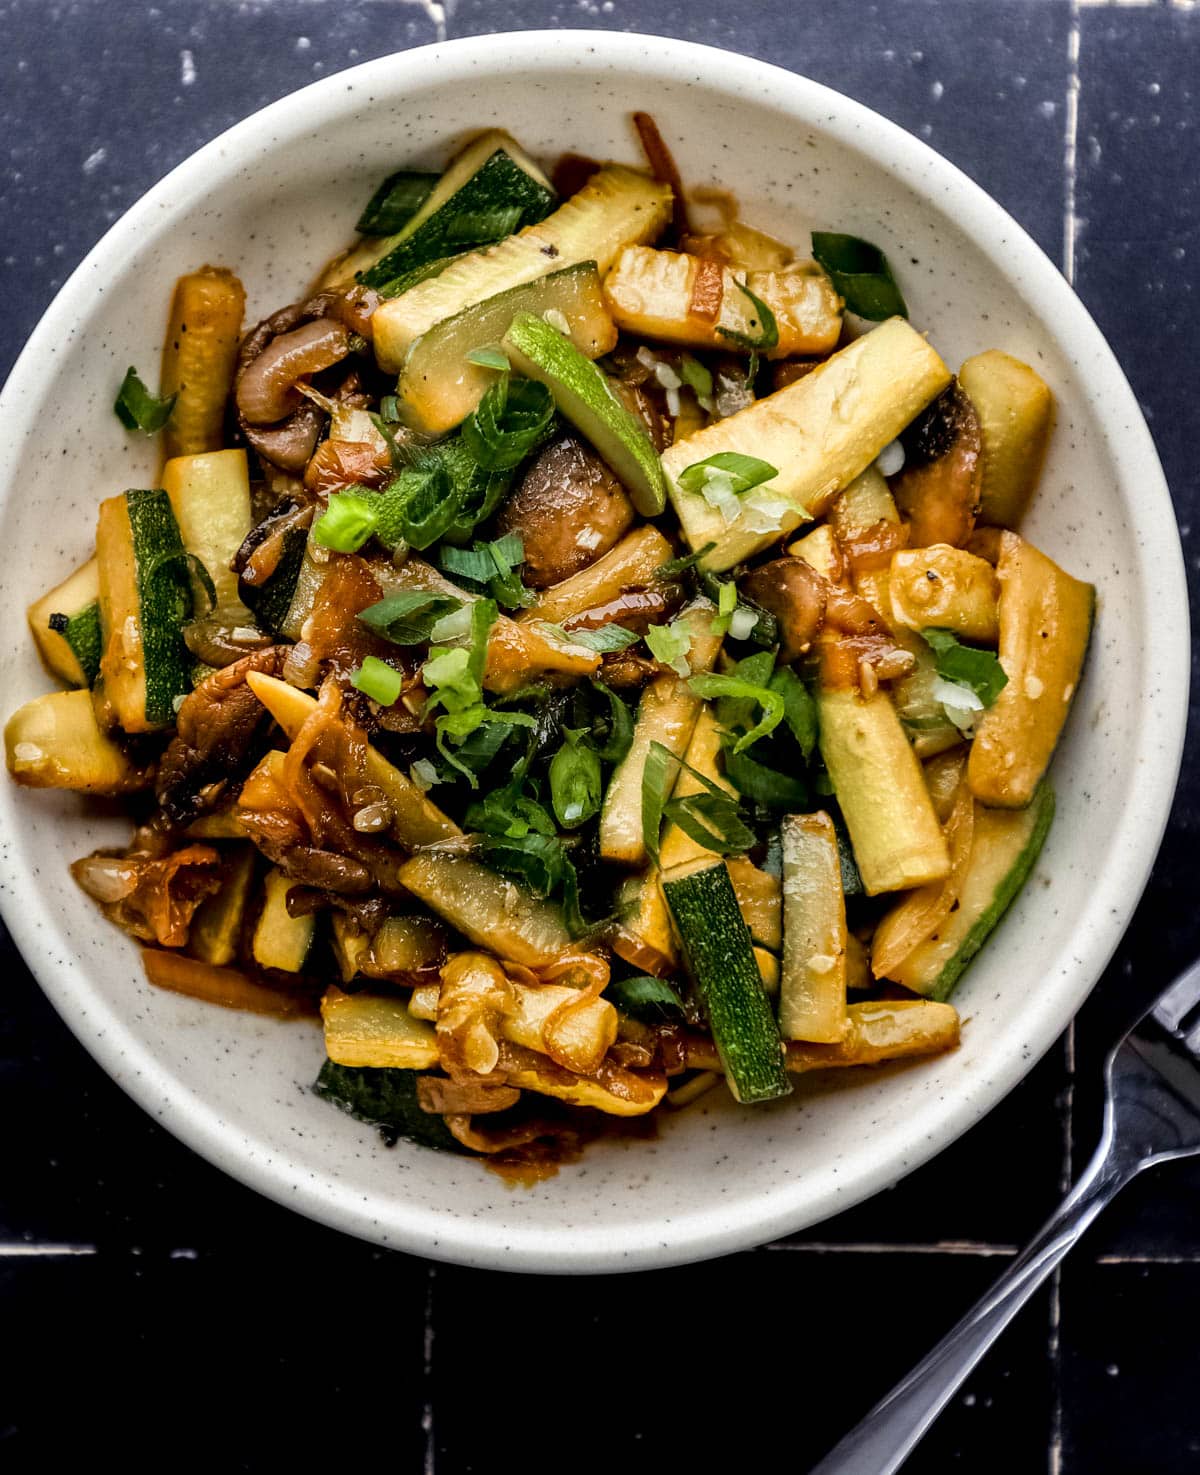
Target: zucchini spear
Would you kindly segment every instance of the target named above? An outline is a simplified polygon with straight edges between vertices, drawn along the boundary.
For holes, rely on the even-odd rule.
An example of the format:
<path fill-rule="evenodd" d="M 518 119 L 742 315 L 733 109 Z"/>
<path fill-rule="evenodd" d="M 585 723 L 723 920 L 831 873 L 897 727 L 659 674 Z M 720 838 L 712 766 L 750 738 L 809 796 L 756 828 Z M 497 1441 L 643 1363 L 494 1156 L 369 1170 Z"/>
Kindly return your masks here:
<path fill-rule="evenodd" d="M 754 954 L 750 933 L 741 915 L 728 871 L 721 861 L 673 871 L 663 876 L 662 888 L 674 920 L 685 962 L 707 1015 L 711 1033 L 733 1096 L 744 1105 L 765 1102 L 790 1094 L 792 1088 L 785 1066 L 784 1049 Z"/>

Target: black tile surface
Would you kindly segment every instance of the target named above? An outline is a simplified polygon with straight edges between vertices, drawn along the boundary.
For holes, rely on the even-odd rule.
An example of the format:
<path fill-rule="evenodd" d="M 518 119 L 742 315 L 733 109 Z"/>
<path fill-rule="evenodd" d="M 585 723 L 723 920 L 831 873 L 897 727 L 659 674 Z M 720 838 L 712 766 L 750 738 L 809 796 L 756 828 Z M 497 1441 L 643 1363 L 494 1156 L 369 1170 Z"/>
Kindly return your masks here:
<path fill-rule="evenodd" d="M 1097 1136 L 1099 1062 L 1114 1035 L 1200 943 L 1193 898 L 1200 785 L 1186 768 L 1179 801 L 1150 887 L 1119 953 L 1071 1033 L 983 1124 L 896 1189 L 775 1249 L 632 1279 L 556 1281 L 481 1275 L 379 1253 L 289 1215 L 209 1168 L 136 1109 L 72 1040 L 4 939 L 0 1015 L 0 1314 L 9 1356 L 0 1386 L 0 1469 L 59 1469 L 82 1454 L 120 1456 L 129 1470 L 191 1467 L 256 1471 L 383 1454 L 398 1471 L 468 1472 L 502 1467 L 540 1468 L 527 1443 L 536 1427 L 559 1465 L 612 1469 L 711 1468 L 720 1444 L 755 1427 L 754 1460 L 801 1470 L 887 1388 L 988 1283 L 1051 1207 L 1064 1171 L 1085 1158 Z M 1196 156 L 1200 8 L 1184 0 L 1107 4 L 1091 0 L 764 0 L 744 6 L 645 0 L 327 0 L 0 1 L 0 196 L 1 374 L 73 265 L 125 207 L 205 139 L 274 97 L 362 59 L 448 35 L 551 24 L 648 30 L 731 47 L 807 73 L 879 109 L 953 159 L 998 197 L 1056 259 L 1074 261 L 1077 285 L 1124 363 L 1156 435 L 1176 500 L 1194 590 L 1200 558 L 1200 490 L 1194 459 L 1200 198 Z M 908 1468 L 1090 1475 L 1180 1475 L 1200 1468 L 1193 1329 L 1200 1309 L 1199 1171 L 1179 1167 L 1136 1184 L 1068 1264 L 1057 1301 L 1047 1292 L 1010 1329 Z M 552 1372 L 560 1392 L 532 1403 L 529 1369 Z"/>
<path fill-rule="evenodd" d="M 1063 1345 L 1062 1369 L 1064 1469 L 1099 1475 L 1185 1471 L 1200 1469 L 1200 1406 L 1191 1394 L 1196 1367 L 1194 1330 L 1200 1317 L 1200 1265 L 1097 1264 L 1082 1256 L 1066 1264 L 1062 1287 Z"/>
<path fill-rule="evenodd" d="M 804 1471 L 864 1414 L 988 1285 L 995 1268 L 989 1259 L 888 1253 L 837 1254 L 781 1249 L 744 1254 L 709 1265 L 596 1282 L 474 1273 L 439 1266 L 435 1279 L 432 1395 L 437 1469 L 485 1471 L 495 1467 L 495 1431 L 514 1395 L 508 1379 L 478 1388 L 473 1401 L 456 1392 L 473 1381 L 481 1353 L 480 1305 L 486 1305 L 491 1325 L 512 1329 L 514 1344 L 536 1355 L 557 1346 L 565 1387 L 537 1400 L 537 1423 L 546 1445 L 583 1472 L 619 1469 L 637 1475 L 673 1468 L 712 1470 L 715 1450 L 738 1450 L 789 1470 Z M 1044 1460 L 1052 1423 L 1045 1293 L 1023 1311 L 1001 1346 L 980 1366 L 906 1469 L 913 1475 L 940 1475 L 986 1450 L 995 1470 L 1032 1471 Z M 620 1418 L 598 1428 L 587 1406 L 607 1389 L 621 1408 Z M 644 1380 L 627 1374 L 646 1355 Z M 647 1351 L 663 1345 L 671 1351 L 665 1360 Z"/>
<path fill-rule="evenodd" d="M 57 1257 L 31 1267 L 19 1260 L 0 1264 L 7 1369 L 0 1391 L 0 1464 L 8 1475 L 36 1475 L 85 1467 L 103 1454 L 128 1471 L 270 1471 L 340 1467 L 362 1438 L 378 1453 L 386 1446 L 394 1471 L 418 1471 L 424 1454 L 426 1268 L 418 1262 L 347 1242 L 332 1265 L 288 1251 L 269 1239 L 224 1258 L 191 1258 L 192 1251 L 157 1257 L 118 1253 Z"/>

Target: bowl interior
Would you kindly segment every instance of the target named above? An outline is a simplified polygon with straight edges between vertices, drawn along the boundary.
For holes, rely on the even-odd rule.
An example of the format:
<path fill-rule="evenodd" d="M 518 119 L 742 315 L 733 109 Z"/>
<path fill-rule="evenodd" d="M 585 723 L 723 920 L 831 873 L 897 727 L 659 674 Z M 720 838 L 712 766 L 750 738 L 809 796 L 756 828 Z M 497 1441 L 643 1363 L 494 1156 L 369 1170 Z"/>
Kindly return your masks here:
<path fill-rule="evenodd" d="M 100 843 L 120 843 L 126 826 L 68 797 L 0 787 L 0 869 L 6 913 L 24 953 L 69 1023 L 120 1082 L 186 1140 L 244 1180 L 303 1211 L 385 1244 L 469 1262 L 530 1269 L 607 1269 L 678 1261 L 755 1242 L 814 1221 L 901 1177 L 988 1109 L 1050 1043 L 1100 972 L 1139 894 L 1167 812 L 1182 731 L 1182 603 L 1178 547 L 1160 470 L 1129 391 L 1090 321 L 1037 249 L 960 175 L 892 126 L 824 89 L 741 58 L 645 38 L 560 33 L 457 44 L 373 62 L 276 105 L 195 156 L 122 220 L 62 291 L 2 396 L 7 443 L 0 460 L 0 540 L 7 551 L 0 684 L 7 710 L 48 687 L 24 633 L 23 607 L 88 554 L 98 498 L 154 477 L 154 448 L 122 432 L 109 407 L 126 364 L 152 374 L 174 277 L 206 261 L 235 267 L 248 285 L 250 321 L 302 296 L 321 263 L 347 241 L 357 210 L 383 174 L 400 165 L 436 166 L 462 138 L 488 124 L 506 126 L 543 161 L 565 149 L 636 162 L 629 113 L 649 102 L 689 184 L 732 188 L 747 220 L 802 246 L 812 225 L 852 231 L 881 244 L 896 266 L 914 316 L 952 367 L 983 347 L 998 346 L 1034 363 L 1058 396 L 1057 431 L 1028 530 L 1039 546 L 1100 588 L 1100 616 L 1088 673 L 1054 770 L 1059 815 L 1034 878 L 956 995 L 967 1022 L 959 1052 L 857 1080 L 804 1081 L 790 1102 L 749 1111 L 708 1099 L 665 1124 L 657 1140 L 603 1143 L 532 1191 L 513 1191 L 479 1165 L 378 1139 L 307 1092 L 324 1056 L 318 1031 L 205 1007 L 149 988 L 130 943 L 100 919 L 69 880 L 67 862 Z"/>

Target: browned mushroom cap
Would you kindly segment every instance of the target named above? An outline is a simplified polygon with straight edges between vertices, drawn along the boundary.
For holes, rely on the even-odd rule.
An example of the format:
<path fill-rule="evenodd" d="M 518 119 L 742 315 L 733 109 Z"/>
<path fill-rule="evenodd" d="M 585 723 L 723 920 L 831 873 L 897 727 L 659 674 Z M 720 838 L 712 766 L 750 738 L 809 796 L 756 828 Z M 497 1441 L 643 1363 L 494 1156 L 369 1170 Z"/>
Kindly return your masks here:
<path fill-rule="evenodd" d="M 909 546 L 922 548 L 939 542 L 964 547 L 972 532 L 979 509 L 981 492 L 981 434 L 978 416 L 970 400 L 954 381 L 902 436 L 906 454 L 905 468 L 892 483 L 892 492 L 910 530 Z"/>
<path fill-rule="evenodd" d="M 334 306 L 332 297 L 319 297 L 308 303 L 290 305 L 259 323 L 246 337 L 239 351 L 235 379 L 235 402 L 240 426 L 249 444 L 263 459 L 288 472 L 302 472 L 314 450 L 323 424 L 323 411 L 296 392 L 296 383 L 344 359 L 350 348 L 349 332 L 343 323 L 331 317 L 319 316 Z"/>
<path fill-rule="evenodd" d="M 524 580 L 533 588 L 548 587 L 591 565 L 614 546 L 634 520 L 634 508 L 619 480 L 599 457 L 572 434 L 555 438 L 536 458 L 496 518 L 499 533 L 518 533 L 524 541 Z"/>
<path fill-rule="evenodd" d="M 825 580 L 802 558 L 787 556 L 767 562 L 752 570 L 741 579 L 740 588 L 748 598 L 776 617 L 779 627 L 781 663 L 791 663 L 807 650 L 823 624 L 828 586 Z"/>

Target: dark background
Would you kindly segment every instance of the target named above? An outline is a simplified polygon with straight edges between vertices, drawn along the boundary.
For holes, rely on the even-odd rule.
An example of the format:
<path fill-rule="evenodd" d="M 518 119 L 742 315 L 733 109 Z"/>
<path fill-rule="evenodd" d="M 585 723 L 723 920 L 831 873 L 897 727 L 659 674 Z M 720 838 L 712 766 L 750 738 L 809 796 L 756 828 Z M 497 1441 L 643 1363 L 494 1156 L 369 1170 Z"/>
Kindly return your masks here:
<path fill-rule="evenodd" d="M 401 1471 L 711 1468 L 728 1442 L 744 1464 L 805 1469 L 963 1312 L 1046 1215 L 1097 1139 L 1100 1058 L 1121 1027 L 1197 949 L 1193 877 L 1200 786 L 1186 763 L 1179 799 L 1153 879 L 1118 955 L 1073 1027 L 1013 1095 L 953 1148 L 891 1192 L 804 1235 L 716 1263 L 626 1278 L 556 1280 L 464 1271 L 376 1250 L 295 1218 L 219 1174 L 155 1126 L 95 1066 L 45 1002 L 5 937 L 0 1051 L 0 1469 L 56 1470 L 69 1455 L 112 1456 L 129 1469 L 254 1470 L 378 1460 Z M 69 271 L 112 221 L 172 166 L 225 127 L 273 99 L 360 60 L 438 39 L 519 27 L 578 26 L 666 33 L 750 53 L 812 76 L 882 111 L 960 165 L 1003 203 L 1074 280 L 1131 378 L 1167 467 L 1192 580 L 1197 570 L 1196 342 L 1200 339 L 1200 188 L 1196 164 L 1200 23 L 1198 0 L 743 0 L 740 6 L 708 0 L 445 0 L 158 0 L 0 0 L 0 377 Z M 968 1382 L 908 1468 L 1105 1475 L 1200 1470 L 1196 1329 L 1200 1327 L 1200 1168 L 1179 1167 L 1136 1183 Z"/>

